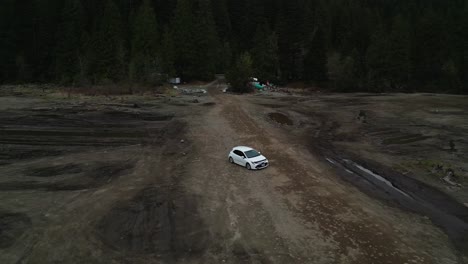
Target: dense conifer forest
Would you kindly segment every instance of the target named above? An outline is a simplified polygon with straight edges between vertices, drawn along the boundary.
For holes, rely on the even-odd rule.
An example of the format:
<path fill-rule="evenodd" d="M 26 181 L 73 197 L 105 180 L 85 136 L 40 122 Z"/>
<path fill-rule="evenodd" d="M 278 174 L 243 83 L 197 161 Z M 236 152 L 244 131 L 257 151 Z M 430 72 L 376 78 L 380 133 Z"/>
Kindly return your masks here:
<path fill-rule="evenodd" d="M 410 92 L 414 91 L 468 93 L 468 0 L 462 0 L 210 0 L 2 0 L 0 11 L 0 83 L 55 83 L 67 85 L 87 85 L 124 82 L 159 83 L 171 76 L 179 76 L 186 80 L 211 80 L 216 73 L 227 73 L 234 67 L 247 67 L 259 78 L 279 83 L 298 82 L 345 92 L 359 91 L 378 92 L 387 91 Z"/>

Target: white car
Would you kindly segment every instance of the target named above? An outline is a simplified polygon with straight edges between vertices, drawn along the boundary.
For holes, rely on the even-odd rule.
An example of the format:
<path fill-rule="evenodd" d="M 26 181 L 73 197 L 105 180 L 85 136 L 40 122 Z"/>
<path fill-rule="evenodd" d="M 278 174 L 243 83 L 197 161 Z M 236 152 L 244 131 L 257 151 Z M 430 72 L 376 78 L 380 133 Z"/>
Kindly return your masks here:
<path fill-rule="evenodd" d="M 265 157 L 259 152 L 252 148 L 243 146 L 239 146 L 233 148 L 230 152 L 228 158 L 230 163 L 234 163 L 245 167 L 249 170 L 254 170 L 263 169 L 269 166 L 269 162 L 266 157 Z"/>

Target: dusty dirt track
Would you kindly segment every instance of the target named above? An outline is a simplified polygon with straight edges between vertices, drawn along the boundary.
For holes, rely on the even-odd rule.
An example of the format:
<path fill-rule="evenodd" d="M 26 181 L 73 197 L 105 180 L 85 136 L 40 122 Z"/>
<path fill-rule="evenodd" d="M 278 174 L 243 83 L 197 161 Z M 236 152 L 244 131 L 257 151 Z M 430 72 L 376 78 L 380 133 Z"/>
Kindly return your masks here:
<path fill-rule="evenodd" d="M 301 108 L 296 97 L 273 98 L 222 94 L 218 85 L 212 85 L 209 96 L 199 98 L 195 105 L 188 96 L 170 99 L 131 98 L 126 104 L 106 103 L 93 99 L 78 102 L 48 101 L 32 98 L 2 97 L 0 175 L 0 263 L 465 263 L 465 259 L 444 231 L 436 227 L 430 218 L 400 209 L 398 204 L 367 195 L 337 174 L 339 170 L 318 155 L 312 141 L 321 139 L 308 135 L 310 127 L 298 125 L 300 118 L 290 113 L 291 123 L 286 118 L 283 127 L 272 121 L 269 114 L 278 110 L 280 101 Z M 227 163 L 227 153 L 234 145 L 250 145 L 262 151 L 271 160 L 271 168 L 254 172 Z M 139 108 L 130 107 L 135 101 Z"/>

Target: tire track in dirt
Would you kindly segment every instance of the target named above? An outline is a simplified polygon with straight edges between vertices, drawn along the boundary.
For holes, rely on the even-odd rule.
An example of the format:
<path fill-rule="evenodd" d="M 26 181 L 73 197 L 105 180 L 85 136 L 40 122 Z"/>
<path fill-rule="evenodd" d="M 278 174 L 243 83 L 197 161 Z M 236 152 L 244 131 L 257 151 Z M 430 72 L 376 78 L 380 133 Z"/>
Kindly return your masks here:
<path fill-rule="evenodd" d="M 332 194 L 324 197 L 310 191 L 319 188 L 328 188 L 316 177 L 323 177 L 316 172 L 311 171 L 294 159 L 291 151 L 286 151 L 288 147 L 276 139 L 267 131 L 258 126 L 242 107 L 241 100 L 232 96 L 223 96 L 215 95 L 218 101 L 218 105 L 222 105 L 221 115 L 225 117 L 241 138 L 246 138 L 258 148 L 265 152 L 278 172 L 289 179 L 285 186 L 277 187 L 278 194 L 283 196 L 294 195 L 300 198 L 288 208 L 304 221 L 312 225 L 317 225 L 325 237 L 330 238 L 338 245 L 336 252 L 329 252 L 335 256 L 333 263 L 403 263 L 407 262 L 420 263 L 432 263 L 425 255 L 401 251 L 402 246 L 396 237 L 391 226 L 387 225 L 381 226 L 382 222 L 371 218 L 360 209 L 353 207 L 345 201 L 346 197 L 334 194 L 332 189 L 326 189 Z M 340 216 L 344 210 L 354 215 L 359 221 L 345 221 Z"/>

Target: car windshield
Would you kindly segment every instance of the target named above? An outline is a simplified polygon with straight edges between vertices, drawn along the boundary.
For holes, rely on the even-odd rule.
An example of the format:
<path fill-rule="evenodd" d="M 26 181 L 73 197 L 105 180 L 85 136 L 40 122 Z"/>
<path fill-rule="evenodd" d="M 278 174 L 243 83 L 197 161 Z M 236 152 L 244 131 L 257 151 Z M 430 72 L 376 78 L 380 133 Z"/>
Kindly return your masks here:
<path fill-rule="evenodd" d="M 245 153 L 248 158 L 252 158 L 255 157 L 260 156 L 260 153 L 255 150 L 248 150 L 250 151 L 246 151 Z"/>

